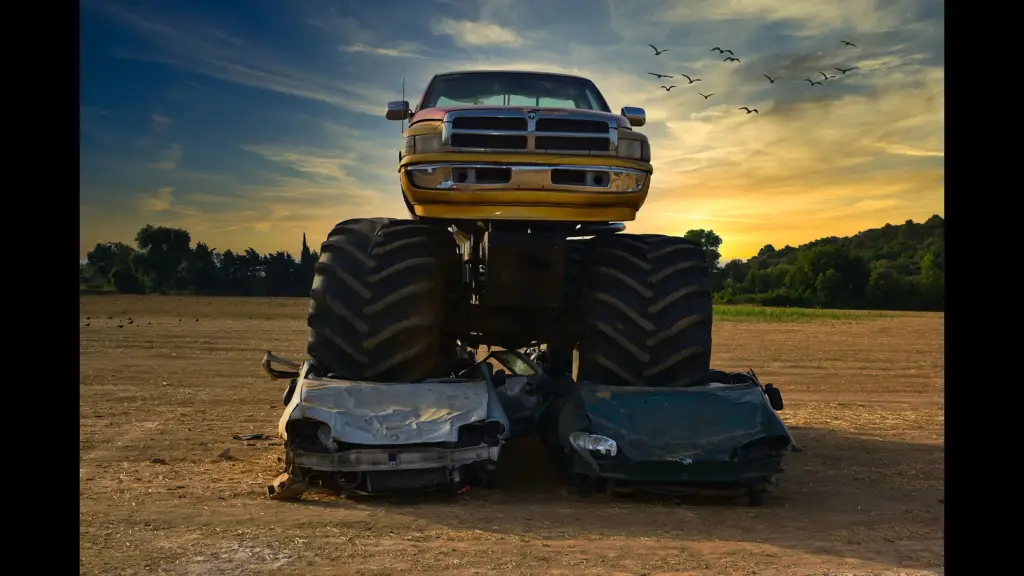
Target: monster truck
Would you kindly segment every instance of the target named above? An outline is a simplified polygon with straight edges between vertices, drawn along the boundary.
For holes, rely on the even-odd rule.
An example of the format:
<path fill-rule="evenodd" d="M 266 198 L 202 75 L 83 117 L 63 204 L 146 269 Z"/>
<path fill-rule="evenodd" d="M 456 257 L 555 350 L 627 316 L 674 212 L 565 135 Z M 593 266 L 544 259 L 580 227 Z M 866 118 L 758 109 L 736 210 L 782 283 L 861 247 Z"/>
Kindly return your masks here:
<path fill-rule="evenodd" d="M 646 200 L 653 172 L 649 139 L 632 128 L 646 124 L 645 110 L 627 106 L 615 115 L 593 82 L 579 76 L 520 71 L 470 71 L 434 75 L 414 111 L 406 100 L 387 103 L 387 119 L 408 122 L 397 170 L 410 219 L 373 218 L 347 220 L 336 225 L 322 245 L 311 291 L 308 350 L 315 372 L 343 379 L 382 382 L 410 382 L 453 375 L 481 344 L 513 349 L 545 343 L 553 370 L 583 381 L 649 387 L 684 386 L 706 375 L 710 364 L 712 312 L 708 263 L 701 245 L 681 237 L 622 233 Z"/>

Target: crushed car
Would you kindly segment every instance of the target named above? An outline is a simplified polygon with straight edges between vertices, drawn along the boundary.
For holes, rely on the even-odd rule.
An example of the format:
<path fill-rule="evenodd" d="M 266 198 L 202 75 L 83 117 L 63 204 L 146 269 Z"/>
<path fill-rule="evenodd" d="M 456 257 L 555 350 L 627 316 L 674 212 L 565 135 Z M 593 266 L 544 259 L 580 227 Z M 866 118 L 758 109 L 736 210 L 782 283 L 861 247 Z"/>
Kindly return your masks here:
<path fill-rule="evenodd" d="M 583 493 L 601 489 L 609 493 L 637 490 L 667 494 L 687 494 L 746 495 L 751 506 L 762 505 L 765 492 L 782 470 L 783 455 L 797 444 L 776 411 L 783 409 L 781 392 L 771 384 L 763 385 L 752 370 L 741 374 L 712 370 L 705 379 L 685 387 L 657 387 L 611 386 L 585 382 L 569 384 L 564 382 L 548 390 L 552 397 L 540 417 L 541 434 L 561 472 Z"/>
<path fill-rule="evenodd" d="M 519 351 L 496 351 L 478 362 L 472 357 L 457 377 L 432 379 L 411 383 L 387 383 L 352 381 L 315 373 L 309 361 L 299 364 L 266 352 L 262 365 L 271 378 L 291 380 L 282 398 L 285 408 L 277 427 L 285 446 L 285 472 L 267 488 L 272 499 L 296 499 L 312 488 L 323 488 L 339 494 L 379 494 L 406 490 L 461 489 L 471 484 L 492 485 L 502 444 L 516 432 L 531 431 L 540 395 L 537 387 L 543 372 Z"/>
<path fill-rule="evenodd" d="M 262 364 L 271 377 L 291 379 L 282 399 L 286 407 L 278 428 L 285 445 L 285 472 L 267 488 L 272 499 L 295 499 L 311 488 L 323 488 L 339 494 L 378 494 L 409 490 L 463 489 L 468 485 L 494 486 L 500 452 L 509 439 L 536 433 L 567 481 L 585 494 L 599 489 L 609 493 L 641 491 L 669 494 L 746 495 L 751 505 L 760 505 L 768 488 L 782 470 L 784 453 L 799 448 L 777 412 L 784 408 L 780 390 L 771 384 L 762 384 L 753 370 L 741 373 L 713 370 L 703 379 L 685 387 L 646 387 L 602 385 L 549 375 L 546 349 L 492 350 L 482 360 L 468 359 L 458 377 L 427 380 L 415 383 L 368 383 L 312 374 L 309 361 L 300 365 L 267 353 Z M 287 371 L 275 369 L 272 364 L 286 365 Z"/>

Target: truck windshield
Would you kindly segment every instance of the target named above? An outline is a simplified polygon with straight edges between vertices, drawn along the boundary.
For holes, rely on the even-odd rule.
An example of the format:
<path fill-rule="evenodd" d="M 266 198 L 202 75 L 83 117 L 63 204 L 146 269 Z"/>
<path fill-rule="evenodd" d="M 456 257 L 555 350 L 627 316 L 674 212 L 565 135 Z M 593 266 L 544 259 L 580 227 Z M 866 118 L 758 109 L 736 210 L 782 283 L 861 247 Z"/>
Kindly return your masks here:
<path fill-rule="evenodd" d="M 487 72 L 481 73 L 449 74 L 438 76 L 431 82 L 418 109 L 438 107 L 476 105 L 505 106 L 533 106 L 589 110 L 609 112 L 609 108 L 594 84 L 586 79 L 551 74 L 504 72 Z"/>

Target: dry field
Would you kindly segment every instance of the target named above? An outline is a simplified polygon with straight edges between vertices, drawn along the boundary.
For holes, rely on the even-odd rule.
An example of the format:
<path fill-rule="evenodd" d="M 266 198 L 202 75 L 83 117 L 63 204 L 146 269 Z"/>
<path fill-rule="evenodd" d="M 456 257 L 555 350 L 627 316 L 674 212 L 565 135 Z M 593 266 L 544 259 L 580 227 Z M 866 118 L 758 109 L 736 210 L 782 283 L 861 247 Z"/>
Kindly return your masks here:
<path fill-rule="evenodd" d="M 756 510 L 739 503 L 687 503 L 592 496 L 585 499 L 559 488 L 530 438 L 507 447 L 501 491 L 472 490 L 461 496 L 357 501 L 314 495 L 299 503 L 269 502 L 264 486 L 282 471 L 278 441 L 237 442 L 232 435 L 276 432 L 284 383 L 269 381 L 258 365 L 266 349 L 301 359 L 305 343 L 305 300 L 167 297 L 81 296 L 80 567 L 83 574 L 443 574 L 930 574 L 943 572 L 943 319 L 940 313 L 776 322 L 721 318 L 716 322 L 714 364 L 721 369 L 755 368 L 764 381 L 780 386 L 787 406 L 781 414 L 805 451 L 789 455 L 779 488 Z M 227 448 L 231 458 L 217 458 Z"/>

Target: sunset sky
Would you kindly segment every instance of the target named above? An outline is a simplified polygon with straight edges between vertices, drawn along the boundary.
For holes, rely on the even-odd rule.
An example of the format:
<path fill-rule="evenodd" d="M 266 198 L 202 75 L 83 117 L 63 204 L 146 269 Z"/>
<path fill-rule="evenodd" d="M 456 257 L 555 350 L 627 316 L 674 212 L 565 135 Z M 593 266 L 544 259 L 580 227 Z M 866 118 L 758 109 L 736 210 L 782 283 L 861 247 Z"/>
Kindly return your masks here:
<path fill-rule="evenodd" d="M 517 69 L 574 73 L 593 79 L 614 111 L 626 105 L 646 108 L 655 173 L 649 198 L 629 232 L 680 234 L 691 228 L 712 228 L 724 238 L 723 258 L 749 258 L 764 244 L 791 245 L 944 212 L 944 3 L 932 0 L 399 0 L 203 2 L 82 0 L 81 5 L 80 189 L 81 255 L 103 240 L 131 242 L 145 223 L 187 228 L 194 239 L 219 249 L 298 252 L 303 231 L 315 249 L 336 221 L 363 216 L 406 217 L 396 171 L 401 126 L 383 119 L 386 101 L 400 99 L 403 74 L 409 100 L 415 103 L 432 74 L 463 69 Z M 714 46 L 733 50 L 742 63 L 723 63 Z M 671 93 L 647 71 L 673 75 Z M 814 87 L 803 79 L 822 80 L 819 70 L 839 76 Z M 704 79 L 688 87 L 680 72 Z M 756 116 L 736 110 L 742 105 L 760 110 Z M 668 51 L 656 57 L 648 42 Z M 845 76 L 834 69 L 857 67 Z M 780 79 L 770 85 L 763 73 Z"/>

